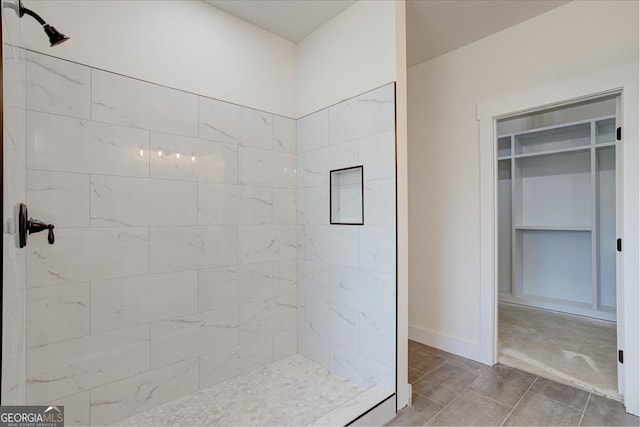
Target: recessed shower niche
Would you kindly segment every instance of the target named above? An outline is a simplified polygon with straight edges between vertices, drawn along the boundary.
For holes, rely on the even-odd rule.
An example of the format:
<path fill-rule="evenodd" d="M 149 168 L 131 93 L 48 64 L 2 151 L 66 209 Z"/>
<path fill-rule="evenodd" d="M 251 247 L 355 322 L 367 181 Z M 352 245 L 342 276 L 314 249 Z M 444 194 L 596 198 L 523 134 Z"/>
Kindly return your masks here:
<path fill-rule="evenodd" d="M 330 171 L 330 224 L 356 225 L 364 225 L 364 205 L 363 166 L 354 166 Z"/>

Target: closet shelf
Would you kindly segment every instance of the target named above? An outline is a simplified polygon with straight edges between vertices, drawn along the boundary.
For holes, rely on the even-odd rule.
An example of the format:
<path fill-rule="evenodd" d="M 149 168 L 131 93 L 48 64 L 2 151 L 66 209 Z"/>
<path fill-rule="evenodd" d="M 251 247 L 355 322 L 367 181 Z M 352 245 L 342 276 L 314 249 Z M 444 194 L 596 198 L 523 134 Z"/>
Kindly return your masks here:
<path fill-rule="evenodd" d="M 591 146 L 589 145 L 583 145 L 581 146 L 564 148 L 560 149 L 547 150 L 535 152 L 514 155 L 514 158 L 518 159 L 520 158 L 537 157 L 544 156 L 553 155 L 561 153 L 575 152 L 586 151 L 590 150 Z M 605 146 L 605 144 L 601 144 L 598 146 Z"/>
<path fill-rule="evenodd" d="M 514 228 L 517 230 L 534 230 L 543 231 L 577 231 L 588 232 L 592 231 L 592 226 L 559 226 L 547 225 L 525 226 L 520 226 L 516 225 Z"/>

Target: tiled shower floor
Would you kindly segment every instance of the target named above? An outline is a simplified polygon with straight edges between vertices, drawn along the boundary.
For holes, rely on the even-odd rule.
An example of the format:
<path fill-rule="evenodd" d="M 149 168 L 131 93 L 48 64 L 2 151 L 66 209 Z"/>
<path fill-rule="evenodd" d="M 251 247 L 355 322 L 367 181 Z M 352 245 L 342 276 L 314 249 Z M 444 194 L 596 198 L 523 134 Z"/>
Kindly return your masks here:
<path fill-rule="evenodd" d="M 184 397 L 120 421 L 115 425 L 128 426 L 227 426 L 306 425 L 363 392 L 364 388 L 350 381 L 330 373 L 315 363 L 299 355 L 294 355 Z"/>

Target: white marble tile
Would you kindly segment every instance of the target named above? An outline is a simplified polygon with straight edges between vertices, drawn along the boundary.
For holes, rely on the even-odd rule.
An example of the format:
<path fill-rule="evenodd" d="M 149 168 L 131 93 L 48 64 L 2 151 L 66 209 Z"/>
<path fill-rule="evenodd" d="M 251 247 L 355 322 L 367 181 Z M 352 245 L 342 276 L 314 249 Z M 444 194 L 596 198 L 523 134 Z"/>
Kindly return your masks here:
<path fill-rule="evenodd" d="M 297 320 L 297 297 L 295 294 L 275 298 L 268 300 L 258 301 L 240 305 L 239 309 L 240 329 L 239 338 L 241 342 L 251 341 L 263 337 L 273 335 L 274 333 L 296 328 Z"/>
<path fill-rule="evenodd" d="M 395 274 L 366 270 L 356 268 L 331 265 L 330 270 L 331 302 L 338 305 L 353 309 L 358 311 L 383 317 L 388 320 L 395 320 L 395 305 L 396 295 Z"/>
<path fill-rule="evenodd" d="M 343 347 L 354 351 L 358 349 L 359 319 L 359 313 L 350 309 L 333 304 L 328 304 L 328 317 L 329 333 L 328 337 L 332 344 L 337 344 Z"/>
<path fill-rule="evenodd" d="M 296 230 L 295 226 L 279 225 L 240 225 L 238 228 L 238 251 L 240 263 L 246 263 L 283 260 L 295 258 L 296 250 Z"/>
<path fill-rule="evenodd" d="M 239 155 L 239 181 L 244 184 L 263 185 L 268 185 L 273 187 L 290 188 L 295 188 L 296 184 L 296 155 L 288 153 L 274 151 L 249 148 L 241 148 Z"/>
<path fill-rule="evenodd" d="M 360 268 L 391 273 L 395 273 L 396 253 L 395 226 L 363 226 L 360 231 Z"/>
<path fill-rule="evenodd" d="M 304 330 L 305 326 L 305 320 L 306 316 L 305 311 L 305 299 L 307 298 L 303 293 L 298 293 L 297 298 L 298 307 L 297 314 L 297 324 L 296 326 L 298 331 Z"/>
<path fill-rule="evenodd" d="M 89 294 L 89 282 L 82 283 L 27 289 L 27 346 L 32 347 L 83 336 L 89 334 L 90 315 Z"/>
<path fill-rule="evenodd" d="M 218 143 L 201 139 L 155 132 L 150 132 L 150 178 L 176 179 L 193 181 L 223 183 L 230 183 L 234 184 L 238 182 L 238 145 Z"/>
<path fill-rule="evenodd" d="M 128 226 L 144 226 L 195 225 L 197 221 L 197 183 L 191 182 L 96 175 L 91 175 L 91 227 Z"/>
<path fill-rule="evenodd" d="M 338 344 L 346 348 L 354 351 L 358 351 L 358 324 L 359 326 L 358 312 L 313 298 L 305 297 L 305 330 L 318 336 L 334 344 Z"/>
<path fill-rule="evenodd" d="M 237 226 L 192 226 L 188 227 L 151 227 L 150 232 L 150 272 L 155 273 L 221 266 L 226 265 L 232 265 L 237 263 Z"/>
<path fill-rule="evenodd" d="M 373 180 L 365 181 L 364 186 L 364 204 L 365 208 L 364 215 L 364 221 L 366 225 L 384 225 L 395 226 L 396 222 L 396 208 L 395 185 L 395 180 L 391 179 L 383 179 L 379 180 Z"/>
<path fill-rule="evenodd" d="M 273 133 L 272 114 L 247 108 L 241 108 L 241 122 L 240 133 L 241 131 L 240 145 L 249 146 L 268 149 L 272 149 L 273 145 Z"/>
<path fill-rule="evenodd" d="M 192 94 L 115 74 L 93 69 L 92 74 L 92 120 L 122 125 L 142 129 L 146 129 L 194 137 L 198 136 L 198 97 Z"/>
<path fill-rule="evenodd" d="M 149 234 L 147 228 L 103 228 L 55 229 L 55 245 L 48 245 L 46 233 L 30 236 L 27 248 L 27 286 L 32 287 L 132 276 L 148 274 L 149 252 Z"/>
<path fill-rule="evenodd" d="M 3 112 L 4 116 L 3 121 L 3 142 L 4 168 L 25 169 L 27 160 L 26 157 L 27 148 L 26 139 L 26 112 L 24 109 L 5 106 Z"/>
<path fill-rule="evenodd" d="M 362 249 L 360 242 L 360 227 L 354 226 L 326 225 L 321 225 L 317 226 L 307 225 L 305 228 L 305 258 L 309 260 L 325 262 L 331 264 L 351 266 L 358 267 L 360 262 L 360 251 Z"/>
<path fill-rule="evenodd" d="M 305 255 L 305 226 L 298 223 L 296 226 L 296 258 L 300 260 L 300 259 L 304 259 Z"/>
<path fill-rule="evenodd" d="M 293 154 L 249 147 L 240 147 L 239 152 L 239 183 L 247 185 L 257 185 L 288 188 L 295 188 L 296 184 L 296 156 Z"/>
<path fill-rule="evenodd" d="M 322 300 L 313 298 L 306 295 L 305 297 L 304 310 L 304 330 L 328 342 L 332 340 L 329 320 L 330 316 L 329 311 L 329 303 Z"/>
<path fill-rule="evenodd" d="M 296 189 L 280 188 L 273 188 L 273 192 L 272 199 L 273 203 L 272 210 L 272 222 L 275 224 L 296 224 Z"/>
<path fill-rule="evenodd" d="M 273 335 L 275 318 L 275 306 L 271 300 L 262 300 L 239 305 L 239 342 L 245 342 L 252 341 L 259 338 Z"/>
<path fill-rule="evenodd" d="M 149 326 L 140 326 L 132 328 L 101 334 L 92 335 L 45 345 L 31 349 L 27 355 L 27 401 L 34 402 L 48 401 L 102 385 L 149 370 Z"/>
<path fill-rule="evenodd" d="M 198 370 L 197 361 L 194 360 L 161 368 L 93 389 L 91 393 L 91 424 L 96 425 L 108 425 L 121 419 L 151 408 L 163 403 L 168 402 L 198 390 Z"/>
<path fill-rule="evenodd" d="M 29 125 L 27 129 L 27 151 L 28 167 L 32 169 L 128 176 L 147 177 L 149 172 L 148 144 L 149 144 L 147 131 L 43 113 L 28 111 L 27 118 Z"/>
<path fill-rule="evenodd" d="M 273 298 L 272 302 L 274 315 L 273 322 L 273 332 L 276 333 L 296 328 L 297 324 L 297 294 L 291 294 Z"/>
<path fill-rule="evenodd" d="M 39 171 L 27 171 L 27 202 L 29 216 L 60 227 L 89 227 L 90 192 L 89 175 L 57 172 Z"/>
<path fill-rule="evenodd" d="M 291 260 L 277 261 L 273 261 L 273 292 L 274 296 L 281 296 L 295 294 L 297 293 L 296 276 L 296 259 L 289 259 Z"/>
<path fill-rule="evenodd" d="M 282 151 L 296 154 L 296 120 L 290 119 L 285 117 L 274 115 L 273 118 L 273 150 L 278 151 Z"/>
<path fill-rule="evenodd" d="M 296 157 L 296 167 L 295 171 L 296 177 L 296 189 L 300 189 L 304 187 L 304 155 L 303 153 L 299 153 Z"/>
<path fill-rule="evenodd" d="M 359 353 L 367 358 L 378 362 L 388 367 L 394 367 L 396 355 L 396 321 L 369 314 L 359 313 Z"/>
<path fill-rule="evenodd" d="M 205 183 L 198 183 L 198 224 L 203 225 L 232 224 L 271 224 L 272 210 L 272 188 L 251 186 Z"/>
<path fill-rule="evenodd" d="M 234 346 L 238 344 L 238 306 L 194 314 L 189 316 L 183 316 L 152 323 L 150 327 L 151 345 L 151 365 L 152 369 L 182 361 L 192 359 L 198 356 Z"/>
<path fill-rule="evenodd" d="M 199 310 L 204 311 L 251 302 L 270 299 L 273 295 L 272 274 L 272 264 L 268 262 L 237 265 L 210 269 L 198 270 Z"/>
<path fill-rule="evenodd" d="M 325 225 L 329 224 L 329 186 L 320 186 L 318 187 L 300 188 L 297 192 L 298 201 L 297 206 L 297 222 L 300 224 Z"/>
<path fill-rule="evenodd" d="M 345 378 L 349 379 L 366 388 L 376 385 L 381 385 L 391 390 L 395 390 L 395 368 L 385 366 L 354 352 L 345 349 L 337 345 L 331 345 L 331 350 L 330 371 Z"/>
<path fill-rule="evenodd" d="M 278 360 L 283 358 L 289 356 L 293 355 L 297 353 L 297 329 L 296 328 L 286 331 L 277 333 L 273 335 L 274 360 Z"/>
<path fill-rule="evenodd" d="M 68 396 L 57 398 L 52 401 L 43 402 L 44 405 L 64 405 L 64 423 L 68 426 L 86 426 L 90 425 L 90 391 L 86 391 Z"/>
<path fill-rule="evenodd" d="M 3 66 L 3 107 L 16 107 L 21 109 L 25 108 L 26 98 L 26 51 L 16 45 L 11 45 L 5 41 L 2 52 Z M 17 26 L 22 26 L 22 20 L 16 22 Z M 1 16 L 6 16 L 6 13 Z M 3 24 L 3 29 L 6 28 Z"/>
<path fill-rule="evenodd" d="M 393 84 L 389 84 L 345 101 L 329 108 L 329 143 L 334 144 L 367 136 L 394 129 L 395 125 L 395 97 Z"/>
<path fill-rule="evenodd" d="M 297 120 L 297 152 L 302 153 L 328 146 L 329 140 L 329 122 L 328 109 L 324 109 L 317 112 L 301 118 Z"/>
<path fill-rule="evenodd" d="M 199 130 L 201 138 L 218 142 L 238 144 L 244 146 L 250 146 L 268 149 L 272 149 L 272 114 L 209 98 L 200 97 Z"/>
<path fill-rule="evenodd" d="M 326 370 L 330 370 L 330 347 L 329 342 L 321 338 L 316 335 L 301 328 L 298 328 L 298 353 L 310 359 L 321 366 Z"/>
<path fill-rule="evenodd" d="M 199 97 L 199 136 L 204 139 L 226 143 L 239 144 L 242 136 L 242 111 L 245 107 L 209 98 Z"/>
<path fill-rule="evenodd" d="M 26 102 L 27 108 L 40 111 L 86 119 L 90 119 L 91 107 L 91 71 L 89 67 L 32 52 L 26 52 Z"/>
<path fill-rule="evenodd" d="M 259 340 L 243 343 L 233 347 L 205 355 L 199 358 L 200 379 L 200 388 L 208 387 L 228 379 L 247 372 L 264 365 L 273 361 L 273 341 L 271 335 Z"/>
<path fill-rule="evenodd" d="M 197 312 L 197 276 L 196 271 L 185 271 L 185 272 L 162 274 L 97 281 L 91 282 L 91 329 L 93 333 L 122 328 Z"/>
<path fill-rule="evenodd" d="M 364 174 L 366 180 L 389 179 L 395 179 L 395 169 L 396 165 L 395 152 L 395 131 L 388 131 L 362 138 L 358 141 L 359 151 L 359 162 L 364 165 Z"/>
<path fill-rule="evenodd" d="M 297 260 L 297 278 L 299 293 L 327 302 L 330 300 L 330 269 L 329 264 L 321 262 L 301 260 Z"/>
<path fill-rule="evenodd" d="M 357 140 L 343 143 L 304 153 L 304 160 L 302 173 L 303 177 L 304 187 L 319 186 L 328 186 L 330 177 L 328 173 L 332 170 L 356 166 L 360 165 L 358 158 L 358 145 Z"/>

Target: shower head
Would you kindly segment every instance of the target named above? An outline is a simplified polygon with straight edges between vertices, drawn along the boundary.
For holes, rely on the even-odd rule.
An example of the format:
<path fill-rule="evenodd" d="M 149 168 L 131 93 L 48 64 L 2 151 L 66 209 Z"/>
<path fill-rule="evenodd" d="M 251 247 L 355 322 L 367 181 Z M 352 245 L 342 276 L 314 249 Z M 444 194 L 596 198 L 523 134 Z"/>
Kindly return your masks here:
<path fill-rule="evenodd" d="M 68 37 L 58 31 L 52 26 L 46 23 L 38 14 L 27 8 L 23 6 L 22 1 L 18 0 L 17 6 L 13 4 L 9 4 L 8 7 L 15 9 L 19 16 L 22 17 L 26 14 L 32 17 L 42 25 L 43 29 L 49 38 L 51 48 L 64 42 L 70 38 Z"/>
<path fill-rule="evenodd" d="M 49 38 L 51 48 L 52 47 L 58 45 L 66 41 L 70 38 L 59 32 L 55 27 L 46 24 L 42 27 Z"/>

